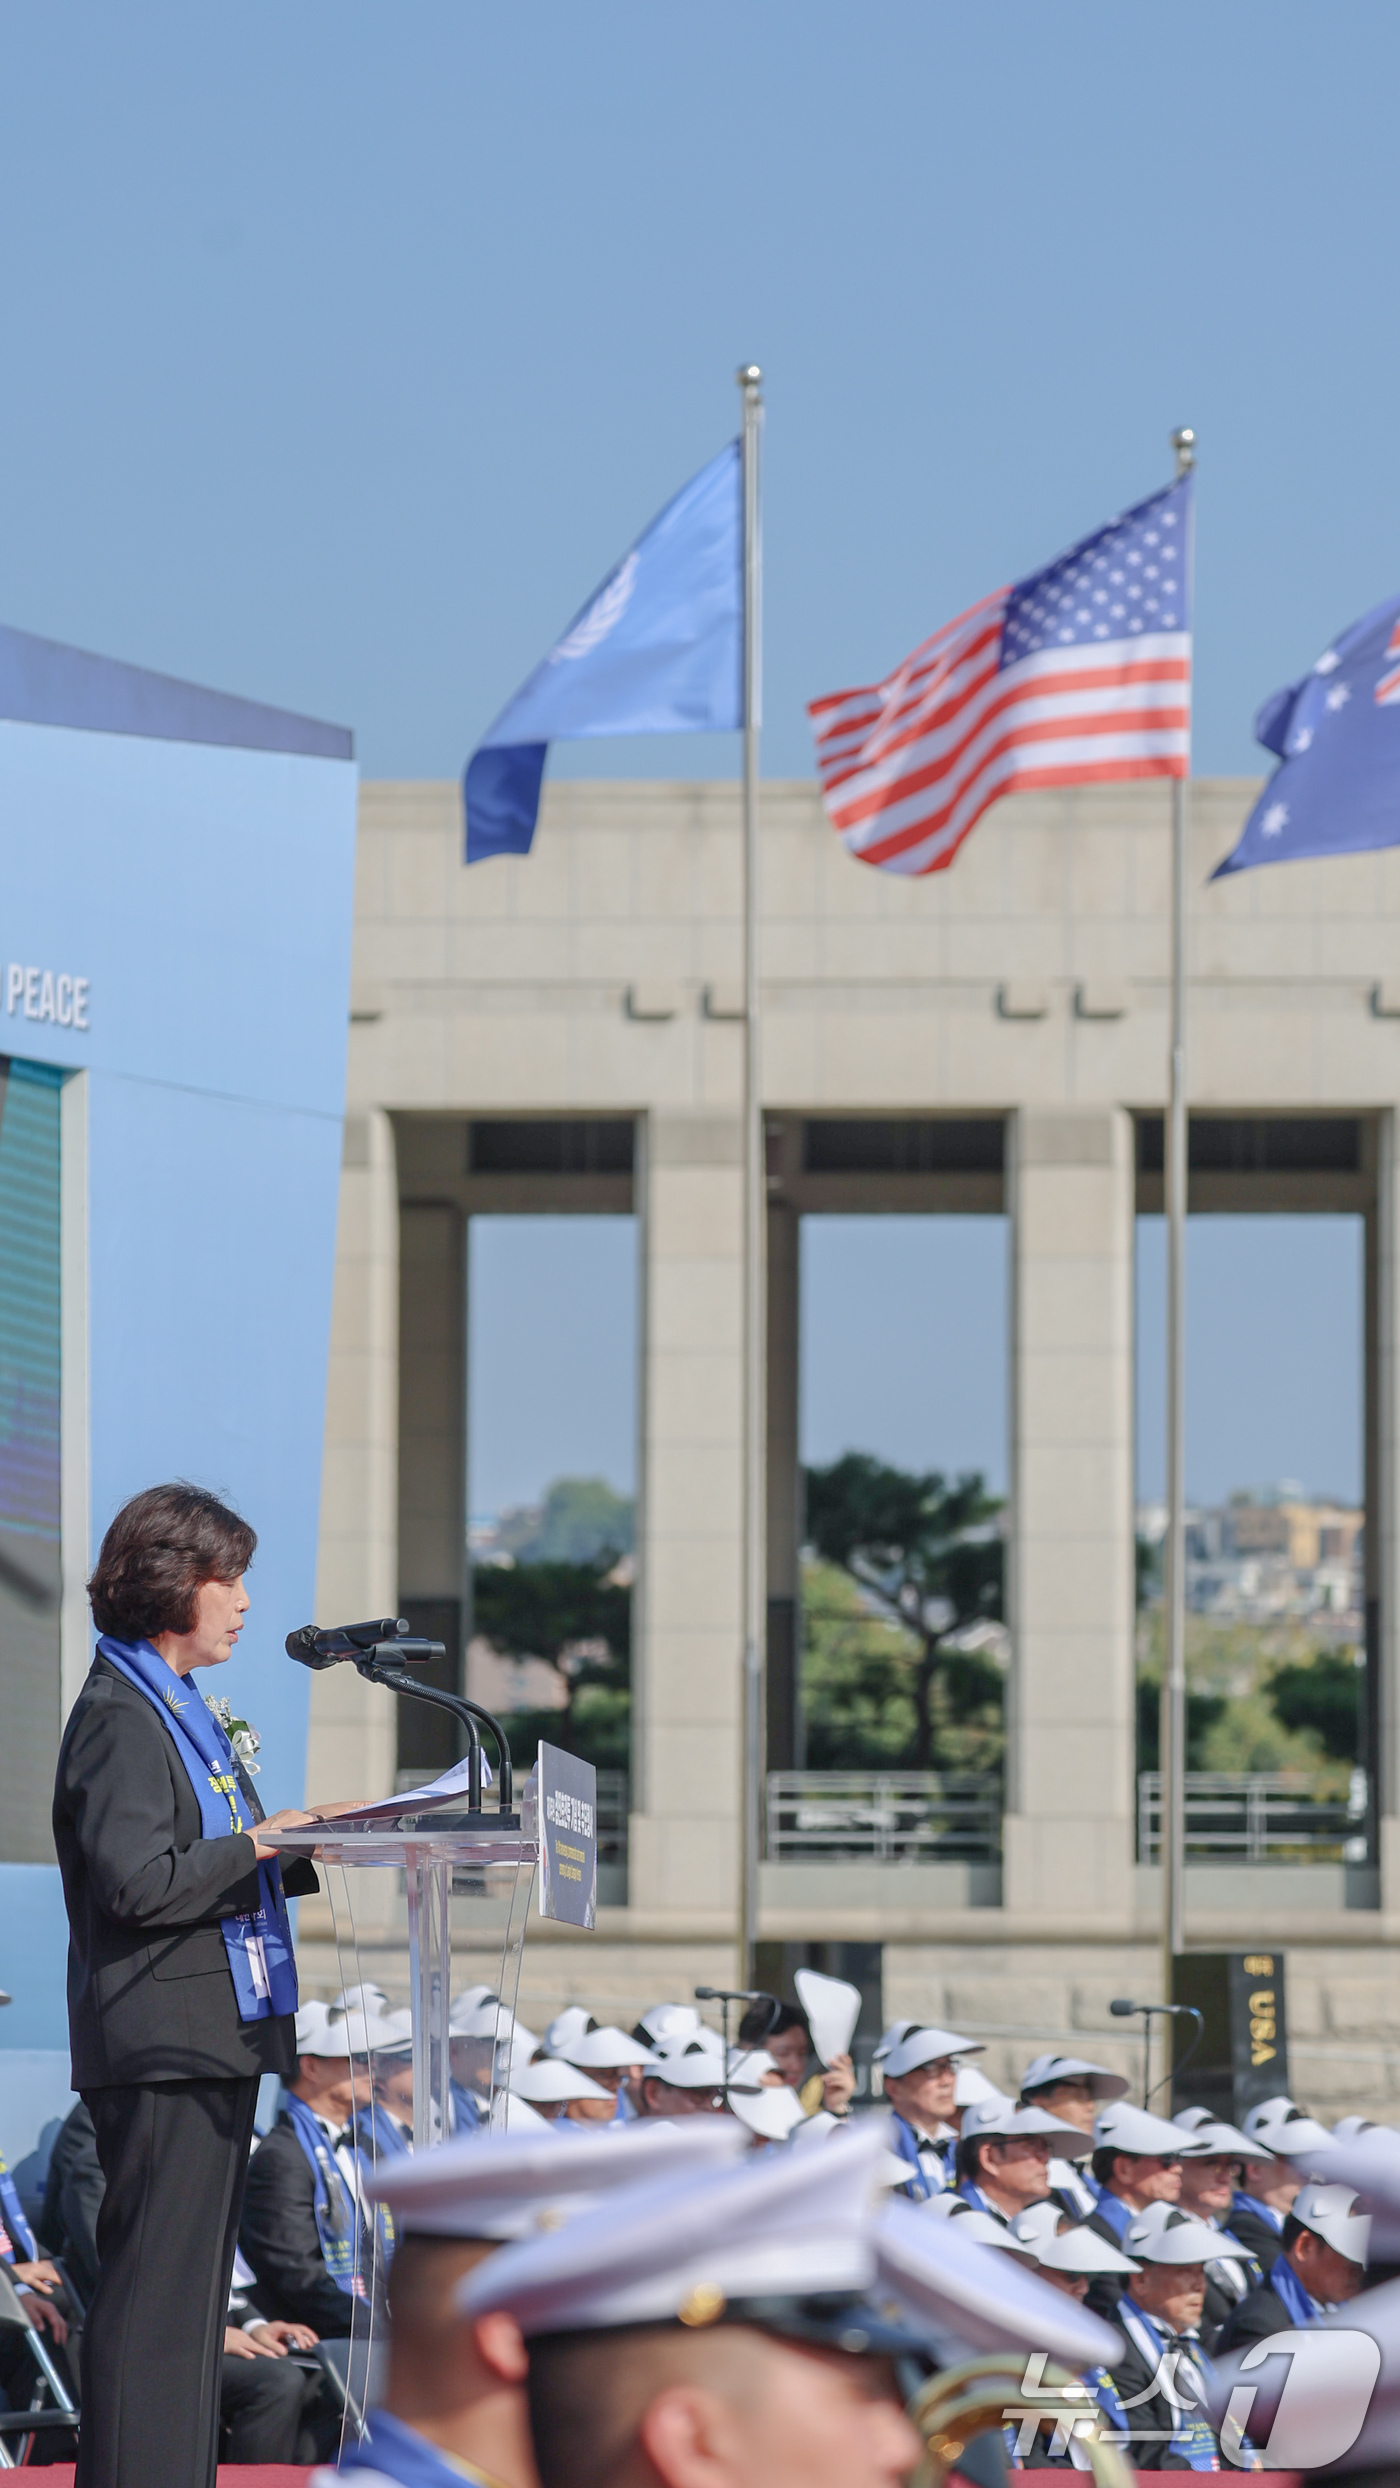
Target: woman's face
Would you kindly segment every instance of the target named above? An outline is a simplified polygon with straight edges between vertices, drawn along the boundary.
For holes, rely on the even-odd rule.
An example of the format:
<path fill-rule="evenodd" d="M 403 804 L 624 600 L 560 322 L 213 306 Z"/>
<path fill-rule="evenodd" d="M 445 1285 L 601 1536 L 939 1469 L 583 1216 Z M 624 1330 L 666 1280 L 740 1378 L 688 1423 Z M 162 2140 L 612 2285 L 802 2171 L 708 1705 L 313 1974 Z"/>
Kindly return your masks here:
<path fill-rule="evenodd" d="M 184 1675 L 196 1668 L 215 1666 L 229 1660 L 250 1604 L 241 1576 L 232 1582 L 206 1581 L 197 1590 L 192 1628 L 185 1634 L 164 1633 L 153 1636 L 153 1645 L 177 1674 Z"/>

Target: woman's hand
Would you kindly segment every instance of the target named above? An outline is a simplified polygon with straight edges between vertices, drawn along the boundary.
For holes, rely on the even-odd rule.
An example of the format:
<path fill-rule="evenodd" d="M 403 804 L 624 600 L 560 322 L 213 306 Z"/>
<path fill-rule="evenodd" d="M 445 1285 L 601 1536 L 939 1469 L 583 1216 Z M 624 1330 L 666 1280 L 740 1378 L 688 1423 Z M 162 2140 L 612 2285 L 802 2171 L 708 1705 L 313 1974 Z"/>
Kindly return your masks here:
<path fill-rule="evenodd" d="M 62 2287 L 62 2277 L 53 2263 L 45 2258 L 30 2262 L 17 2261 L 10 2266 L 11 2278 L 46 2295 Z"/>
<path fill-rule="evenodd" d="M 250 1834 L 254 1842 L 256 1856 L 260 1861 L 279 1856 L 280 1850 L 267 1841 L 266 1835 L 272 1832 L 305 1826 L 317 1819 L 302 1809 L 285 1808 L 267 1817 L 260 1825 L 252 1827 Z"/>
<path fill-rule="evenodd" d="M 833 2057 L 823 2076 L 823 2107 L 838 2115 L 844 2114 L 855 2091 L 856 2080 L 852 2057 L 847 2053 Z"/>

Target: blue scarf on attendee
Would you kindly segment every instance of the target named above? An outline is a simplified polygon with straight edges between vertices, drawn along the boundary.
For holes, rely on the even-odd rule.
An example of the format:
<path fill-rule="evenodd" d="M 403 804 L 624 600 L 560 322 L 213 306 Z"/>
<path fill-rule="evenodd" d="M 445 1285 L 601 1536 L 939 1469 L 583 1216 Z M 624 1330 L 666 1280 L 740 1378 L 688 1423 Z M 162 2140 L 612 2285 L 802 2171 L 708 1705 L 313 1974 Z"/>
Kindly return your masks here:
<path fill-rule="evenodd" d="M 479 2478 L 470 2465 L 455 2458 L 450 2460 L 414 2429 L 382 2409 L 372 2408 L 367 2415 L 365 2434 L 341 2455 L 338 2466 L 339 2473 L 367 2475 L 396 2483 L 398 2488 L 462 2488 L 463 2479 Z"/>
<path fill-rule="evenodd" d="M 970 2178 L 962 2181 L 957 2190 L 962 2199 L 975 2209 L 986 2213 L 1004 2226 L 1008 2225 L 979 2185 Z"/>
<path fill-rule="evenodd" d="M 1174 2357 L 1175 2399 L 1163 2379 L 1157 2386 L 1173 2415 L 1173 2430 L 1168 2449 L 1183 2466 L 1196 2470 L 1214 2470 L 1220 2467 L 1219 2442 L 1209 2423 L 1206 2406 L 1213 2370 L 1198 2342 L 1170 2333 L 1126 2295 L 1119 2302 L 1115 2321 L 1147 2360 L 1155 2380 L 1162 2377 L 1163 2362 Z M 1194 2407 L 1187 2408 L 1182 2369 L 1202 2388 Z M 1161 2453 L 1149 2467 L 1160 2467 Z"/>
<path fill-rule="evenodd" d="M 1284 2217 L 1272 2207 L 1241 2190 L 1235 2193 L 1232 2199 L 1232 2207 L 1241 2206 L 1261 2219 L 1281 2237 Z"/>
<path fill-rule="evenodd" d="M 254 1816 L 245 1817 L 233 1752 L 225 1733 L 198 1693 L 170 1667 L 148 1641 L 125 1643 L 103 1634 L 98 1641 L 98 1653 L 146 1698 L 170 1735 L 199 1804 L 203 1835 L 211 1839 L 251 1830 Z M 227 1916 L 220 1921 L 241 2019 L 244 2023 L 296 2012 L 298 1995 L 290 1925 L 282 1889 L 281 1866 L 276 1859 L 258 1862 L 259 1909 Z"/>
<path fill-rule="evenodd" d="M 1270 2283 L 1295 2326 L 1310 2326 L 1320 2323 L 1322 2310 L 1297 2275 L 1285 2254 L 1281 2254 L 1274 2262 L 1269 2275 Z"/>
<path fill-rule="evenodd" d="M 918 2135 L 908 2121 L 896 2112 L 893 2116 L 891 2138 L 893 2150 L 910 2165 L 911 2176 L 904 2190 L 912 2200 L 928 2200 L 941 2189 L 933 2184 L 920 2156 Z"/>
<path fill-rule="evenodd" d="M 351 2123 L 350 2138 L 358 2164 L 372 2172 L 381 2163 L 409 2154 L 411 2148 L 394 2116 L 376 2100 L 356 2111 Z M 396 2242 L 396 2230 L 389 2208 L 381 2202 L 373 2206 L 374 2220 L 380 2247 L 382 2270 L 392 2258 Z"/>
<path fill-rule="evenodd" d="M 37 2242 L 23 2211 L 15 2183 L 4 2162 L 0 2156 L 0 2222 L 10 2242 L 9 2252 L 3 2258 L 7 2261 L 36 2261 L 39 2256 Z"/>
<path fill-rule="evenodd" d="M 1120 2246 L 1129 2225 L 1136 2216 L 1121 2199 L 1106 2189 L 1100 2192 L 1094 2216 L 1102 2218 L 1113 2231 L 1116 2239 Z"/>
<path fill-rule="evenodd" d="M 312 2172 L 314 2213 L 323 2262 L 329 2276 L 344 2293 L 363 2298 L 367 2295 L 365 2277 L 359 2269 L 360 2224 L 357 2210 L 320 2123 L 307 2103 L 289 2092 L 284 2095 L 284 2110 Z"/>
<path fill-rule="evenodd" d="M 482 2103 L 463 2085 L 454 2079 L 449 2084 L 453 2134 L 459 2135 L 483 2129 L 488 2122 Z"/>

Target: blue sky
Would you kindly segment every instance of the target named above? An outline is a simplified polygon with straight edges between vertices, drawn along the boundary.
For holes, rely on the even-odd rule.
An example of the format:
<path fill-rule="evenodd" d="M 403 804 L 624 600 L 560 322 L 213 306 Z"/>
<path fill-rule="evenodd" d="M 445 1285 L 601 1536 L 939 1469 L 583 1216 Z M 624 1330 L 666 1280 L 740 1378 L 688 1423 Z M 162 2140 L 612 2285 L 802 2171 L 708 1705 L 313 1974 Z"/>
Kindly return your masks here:
<path fill-rule="evenodd" d="M 1251 769 L 1250 715 L 1345 622 L 1400 584 L 1393 422 L 1400 362 L 1390 247 L 1400 16 L 1372 0 L 1325 12 L 1292 0 L 1183 0 L 1168 14 L 1108 1 L 771 1 L 660 9 L 641 0 L 488 9 L 476 0 L 244 0 L 8 5 L 0 15 L 0 297 L 8 382 L 0 398 L 0 614 L 13 623 L 353 723 L 369 774 L 446 775 L 649 515 L 735 426 L 734 364 L 753 355 L 768 371 L 767 767 L 807 772 L 806 697 L 880 672 L 939 621 L 1166 478 L 1168 429 L 1188 419 L 1200 432 L 1198 763 L 1206 771 Z M 564 765 L 655 773 L 732 768 L 724 738 L 576 750 Z"/>
<path fill-rule="evenodd" d="M 1345 623 L 1400 586 L 1400 338 L 1391 250 L 1400 14 L 1379 0 L 1182 0 L 1168 13 L 1106 0 L 887 0 L 485 5 L 479 0 L 241 0 L 236 10 L 173 0 L 0 6 L 1 620 L 353 725 L 368 775 L 447 776 L 627 544 L 736 426 L 735 363 L 756 357 L 767 371 L 766 769 L 808 774 L 807 698 L 879 674 L 938 623 L 1167 479 L 1172 425 L 1198 429 L 1197 767 L 1252 771 L 1251 714 Z M 1283 1473 L 1345 1486 L 1356 1433 L 1344 1243 L 1312 1236 L 1300 1264 L 1216 1237 L 1220 1284 L 1199 1294 L 1192 1489 Z M 563 1467 L 631 1468 L 631 1240 L 598 1234 L 541 1293 L 548 1238 L 503 1270 L 479 1383 L 503 1428 L 490 1501 L 518 1499 Z M 901 1458 L 996 1465 L 989 1358 L 962 1372 L 959 1339 L 928 1328 L 889 1347 L 857 1326 L 809 1343 L 810 1448 L 861 1440 Z M 603 774 L 733 773 L 731 737 L 565 747 L 558 765 Z M 880 1244 L 828 1233 L 812 1253 L 812 1304 L 848 1305 L 857 1249 L 892 1256 L 921 1285 L 929 1247 L 912 1222 Z M 1235 1302 L 1234 1363 L 1218 1354 L 1211 1305 Z M 1144 1288 L 1145 1412 L 1160 1290 Z M 613 1307 L 580 1341 L 571 1306 Z M 1143 1480 L 1159 1428 L 1144 1413 Z"/>

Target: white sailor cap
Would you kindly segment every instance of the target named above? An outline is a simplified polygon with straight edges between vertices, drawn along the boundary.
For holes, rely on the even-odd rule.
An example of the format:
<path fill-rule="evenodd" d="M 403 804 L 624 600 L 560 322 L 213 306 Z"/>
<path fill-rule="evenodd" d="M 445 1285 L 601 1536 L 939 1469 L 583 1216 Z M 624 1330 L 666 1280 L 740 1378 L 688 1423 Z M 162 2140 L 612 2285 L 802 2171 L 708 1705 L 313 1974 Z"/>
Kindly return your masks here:
<path fill-rule="evenodd" d="M 486 2002 L 499 2003 L 499 1998 L 496 1990 L 485 1983 L 477 1983 L 458 1992 L 450 2001 L 450 2012 L 454 2019 L 464 2018 Z"/>
<path fill-rule="evenodd" d="M 883 2064 L 892 2049 L 902 2041 L 909 2032 L 921 2026 L 915 2018 L 901 2018 L 887 2025 L 872 2053 L 872 2063 Z"/>
<path fill-rule="evenodd" d="M 561 2056 L 574 2060 L 574 2043 L 596 2027 L 595 2019 L 583 2005 L 572 2005 L 565 2008 L 548 2023 L 540 2045 L 543 2053 L 548 2056 Z"/>
<path fill-rule="evenodd" d="M 1172 2205 L 1155 2205 L 1129 2223 L 1122 2242 L 1125 2253 L 1138 2261 L 1166 2265 L 1202 2265 L 1219 2257 L 1223 2247 L 1222 2234 L 1208 2224 Z"/>
<path fill-rule="evenodd" d="M 1334 2142 L 1348 2143 L 1356 2141 L 1361 2134 L 1376 2130 L 1377 2121 L 1353 2113 L 1336 2121 L 1331 2130 Z"/>
<path fill-rule="evenodd" d="M 1260 2126 L 1277 2122 L 1289 2115 L 1301 2115 L 1296 2103 L 1288 2094 L 1279 2094 L 1257 2103 L 1248 2110 L 1241 2121 L 1244 2132 L 1252 2136 Z"/>
<path fill-rule="evenodd" d="M 682 2035 L 661 2042 L 653 2051 L 647 2074 L 676 2088 L 691 2090 L 720 2090 L 725 2084 L 725 2067 L 722 2046 L 716 2035 L 703 2030 L 689 2037 Z"/>
<path fill-rule="evenodd" d="M 560 2059 L 547 2057 L 511 2068 L 508 2087 L 513 2094 L 535 2105 L 582 2100 L 613 2101 L 613 2094 L 583 2071 Z"/>
<path fill-rule="evenodd" d="M 969 2353 L 1011 2349 L 1041 2352 L 1073 2369 L 1107 2362 L 1121 2354 L 1120 2336 L 1065 2293 L 1055 2290 L 1003 2254 L 995 2256 L 965 2233 L 966 2222 L 958 2216 L 931 2220 L 925 2207 L 895 2200 L 881 2214 L 874 2234 L 879 2278 L 911 2312 L 927 2325 L 943 2357 L 955 2360 Z"/>
<path fill-rule="evenodd" d="M 946 2217 L 957 2221 L 960 2235 L 977 2243 L 1013 2254 L 1028 2268 L 1038 2260 L 1036 2248 L 1016 2235 L 1013 2228 L 992 2214 L 967 2204 L 955 2196 Z"/>
<path fill-rule="evenodd" d="M 358 1985 L 343 1989 L 331 2002 L 329 2010 L 357 2009 L 376 2015 L 387 2015 L 390 2010 L 389 1998 L 383 1988 L 373 1982 L 364 1982 Z"/>
<path fill-rule="evenodd" d="M 1258 2155 L 1262 2145 L 1264 2153 L 1293 2160 L 1311 2160 L 1312 2154 L 1332 2148 L 1334 2138 L 1327 2128 L 1301 2110 L 1293 2109 L 1283 2116 L 1256 2124 L 1246 2117 L 1244 2128 L 1251 2157 Z"/>
<path fill-rule="evenodd" d="M 1350 2262 L 1364 2266 L 1368 2258 L 1371 2224 L 1369 2216 L 1359 2208 L 1355 2190 L 1347 2184 L 1309 2182 L 1301 2188 L 1291 2207 L 1291 2216 Z"/>
<path fill-rule="evenodd" d="M 1183 2158 L 1190 2159 L 1233 2156 L 1262 2160 L 1268 2157 L 1259 2141 L 1246 2136 L 1241 2129 L 1203 2113 L 1194 2127 L 1184 2129 Z M 1172 2122 L 1182 2125 L 1180 2117 Z"/>
<path fill-rule="evenodd" d="M 776 2061 L 765 2048 L 756 2047 L 751 2049 L 737 2048 L 731 2049 L 727 2066 L 727 2082 L 732 2089 L 753 2090 L 762 2086 L 765 2076 L 782 2073 Z"/>
<path fill-rule="evenodd" d="M 1062 2206 L 1052 2197 L 1045 2197 L 1015 2215 L 1011 2224 L 1016 2235 L 1022 2239 L 1033 2244 L 1056 2233 L 1067 2218 Z"/>
<path fill-rule="evenodd" d="M 902 2037 L 893 2043 L 881 2061 L 886 2078 L 897 2078 L 943 2058 L 984 2052 L 984 2044 L 940 2028 L 915 2023 L 910 2025 Z"/>
<path fill-rule="evenodd" d="M 962 2109 L 1006 2096 L 973 2064 L 958 2065 L 955 2077 L 954 2104 Z"/>
<path fill-rule="evenodd" d="M 413 2017 L 410 2009 L 406 2007 L 391 2010 L 380 2017 L 381 2036 L 376 2040 L 374 2051 L 376 2057 L 386 2060 L 399 2059 L 411 2055 L 413 2047 Z"/>
<path fill-rule="evenodd" d="M 333 2008 L 313 2000 L 297 2010 L 295 2030 L 297 2054 L 337 2060 L 366 2057 L 378 2048 L 395 2046 L 399 2034 L 377 2016 L 367 2017 L 360 2009 Z"/>
<path fill-rule="evenodd" d="M 788 2085 L 771 2085 L 755 2088 L 731 2088 L 728 2093 L 729 2109 L 754 2138 L 760 2141 L 778 2143 L 790 2140 L 796 2128 L 807 2121 L 798 2095 Z M 908 2182 L 908 2163 L 899 2160 L 900 2182 Z M 723 2119 L 693 2119 L 689 2122 L 723 2122 Z"/>
<path fill-rule="evenodd" d="M 1084 2080 L 1091 2082 L 1093 2098 L 1104 2101 L 1121 2098 L 1130 2087 L 1126 2078 L 1088 2060 L 1047 2053 L 1037 2056 L 1026 2068 L 1020 2083 L 1021 2096 L 1071 2080 Z"/>
<path fill-rule="evenodd" d="M 1039 2135 L 1077 2138 L 1082 2143 L 1084 2138 L 1080 2129 L 1033 2105 L 1022 2107 L 1012 2100 L 998 2097 L 969 2106 L 962 2118 L 961 2137 L 964 2141 L 983 2136 L 994 2139 Z"/>
<path fill-rule="evenodd" d="M 518 2026 L 514 2016 L 492 1993 L 471 2003 L 468 1999 L 472 1991 L 468 1991 L 452 2002 L 449 2021 L 449 2035 L 453 2037 L 500 2041 L 510 2040 Z"/>
<path fill-rule="evenodd" d="M 575 2040 L 563 2051 L 569 2062 L 588 2070 L 648 2064 L 651 2051 L 616 2025 L 605 2025 L 590 2029 Z"/>
<path fill-rule="evenodd" d="M 424 2152 L 385 2159 L 363 2178 L 365 2195 L 390 2209 L 398 2232 L 505 2242 L 556 2227 L 616 2188 L 652 2182 L 664 2174 L 674 2177 L 730 2163 L 742 2148 L 742 2138 L 725 2119 L 694 2118 L 680 2123 L 606 2127 L 577 2150 L 561 2147 L 553 2128 L 468 2135 Z"/>
<path fill-rule="evenodd" d="M 1187 2138 L 1182 2129 L 1165 2119 L 1123 2101 L 1114 2101 L 1099 2111 L 1094 2121 L 1093 2140 L 1095 2149 L 1112 2149 L 1129 2155 L 1180 2157 L 1187 2147 Z"/>
<path fill-rule="evenodd" d="M 875 2274 L 870 2207 L 873 2168 L 886 2148 L 886 2119 L 870 2116 L 851 2133 L 815 2152 L 772 2151 L 753 2155 L 740 2168 L 643 2187 L 632 2187 L 552 2235 L 532 2238 L 489 2259 L 460 2286 L 456 2303 L 470 2316 L 501 2307 L 513 2314 L 526 2337 L 676 2322 L 695 2328 L 727 2318 L 849 2348 L 881 2347 L 878 2316 L 862 2302 Z"/>
<path fill-rule="evenodd" d="M 1115 2272 L 1129 2277 L 1142 2266 L 1122 2253 L 1107 2240 L 1084 2224 L 1077 2224 L 1067 2229 L 1040 2237 L 1034 2248 L 1039 2264 L 1047 2270 L 1089 2276 Z"/>
<path fill-rule="evenodd" d="M 649 2006 L 639 2018 L 635 2032 L 644 2037 L 653 2045 L 675 2036 L 692 2036 L 702 2028 L 699 2014 L 692 2005 L 664 2001 Z"/>

